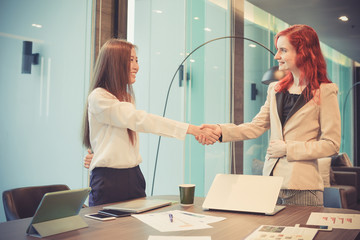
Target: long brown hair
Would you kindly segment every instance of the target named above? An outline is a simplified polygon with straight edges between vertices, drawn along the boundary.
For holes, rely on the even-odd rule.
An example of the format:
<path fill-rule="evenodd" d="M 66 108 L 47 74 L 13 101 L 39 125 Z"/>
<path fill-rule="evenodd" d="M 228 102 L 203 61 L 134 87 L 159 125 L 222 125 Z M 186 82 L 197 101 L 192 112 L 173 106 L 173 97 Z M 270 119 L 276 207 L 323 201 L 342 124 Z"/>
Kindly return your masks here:
<path fill-rule="evenodd" d="M 310 100 L 312 96 L 312 92 L 320 87 L 320 83 L 331 83 L 327 76 L 326 62 L 321 51 L 320 44 L 316 31 L 312 28 L 306 25 L 294 25 L 278 33 L 275 37 L 275 46 L 277 46 L 277 41 L 280 36 L 286 36 L 291 44 L 296 50 L 296 65 L 300 71 L 300 84 L 305 84 L 306 81 L 307 86 L 303 92 L 305 99 Z M 292 74 L 289 72 L 277 85 L 276 89 L 278 92 L 285 91 L 290 87 L 294 80 Z"/>
<path fill-rule="evenodd" d="M 94 68 L 93 75 L 89 91 L 89 94 L 95 89 L 100 87 L 105 89 L 116 97 L 119 101 L 132 102 L 134 101 L 134 96 L 132 87 L 129 83 L 130 75 L 130 66 L 131 50 L 136 47 L 132 44 L 124 40 L 118 39 L 109 39 L 102 47 L 100 51 Z M 83 123 L 83 143 L 86 147 L 91 148 L 90 139 L 90 135 L 88 115 L 88 104 L 86 104 Z M 129 138 L 132 144 L 134 144 L 136 139 L 136 133 L 128 128 L 127 130 Z"/>

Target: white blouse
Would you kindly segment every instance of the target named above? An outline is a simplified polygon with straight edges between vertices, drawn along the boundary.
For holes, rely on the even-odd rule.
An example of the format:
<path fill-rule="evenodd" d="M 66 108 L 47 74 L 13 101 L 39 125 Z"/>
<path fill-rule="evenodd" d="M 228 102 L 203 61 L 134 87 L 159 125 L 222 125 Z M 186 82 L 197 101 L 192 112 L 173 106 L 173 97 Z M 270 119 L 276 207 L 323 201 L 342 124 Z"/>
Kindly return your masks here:
<path fill-rule="evenodd" d="M 173 137 L 184 141 L 189 124 L 173 120 L 147 113 L 144 111 L 136 109 L 133 103 L 119 101 L 116 97 L 103 88 L 96 88 L 90 94 L 88 98 L 88 113 L 90 133 L 90 141 L 94 155 L 89 169 L 92 170 L 96 167 L 121 168 L 131 168 L 139 165 L 142 161 L 139 151 L 139 137 L 136 133 L 136 141 L 134 145 L 130 142 L 127 129 L 130 129 L 136 132 L 152 133 L 162 136 Z"/>

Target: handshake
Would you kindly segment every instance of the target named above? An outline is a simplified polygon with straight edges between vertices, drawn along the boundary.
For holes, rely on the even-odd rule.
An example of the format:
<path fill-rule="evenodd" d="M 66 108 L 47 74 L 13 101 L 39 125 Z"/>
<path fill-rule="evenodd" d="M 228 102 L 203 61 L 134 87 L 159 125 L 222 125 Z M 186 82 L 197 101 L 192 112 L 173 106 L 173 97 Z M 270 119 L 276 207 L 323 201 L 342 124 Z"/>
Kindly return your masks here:
<path fill-rule="evenodd" d="M 213 124 L 204 124 L 200 126 L 196 126 L 190 124 L 188 128 L 187 133 L 188 134 L 194 135 L 196 140 L 201 144 L 204 145 L 211 145 L 218 141 L 220 136 L 222 135 L 222 131 L 219 125 Z M 88 153 L 85 157 L 84 160 L 84 166 L 85 168 L 89 168 L 93 157 L 93 153 L 92 153 L 91 149 L 87 149 Z"/>
<path fill-rule="evenodd" d="M 213 124 L 204 124 L 200 126 L 190 125 L 189 126 L 187 133 L 190 134 L 194 135 L 196 140 L 201 144 L 204 145 L 211 145 L 218 141 L 221 135 L 222 135 L 222 131 L 219 125 Z"/>

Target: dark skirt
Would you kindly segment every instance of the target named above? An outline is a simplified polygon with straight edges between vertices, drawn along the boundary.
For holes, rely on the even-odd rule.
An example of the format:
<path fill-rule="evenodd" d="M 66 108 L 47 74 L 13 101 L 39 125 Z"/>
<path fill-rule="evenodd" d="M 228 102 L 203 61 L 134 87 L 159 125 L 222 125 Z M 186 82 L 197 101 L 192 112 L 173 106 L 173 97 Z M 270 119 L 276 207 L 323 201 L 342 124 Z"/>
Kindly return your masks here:
<path fill-rule="evenodd" d="M 146 196 L 145 189 L 146 186 L 144 177 L 138 165 L 137 167 L 126 169 L 104 168 L 102 167 L 93 169 L 90 178 L 90 183 L 91 191 L 89 197 L 89 206 L 94 206 L 109 203 L 117 202 L 132 199 L 138 198 Z"/>

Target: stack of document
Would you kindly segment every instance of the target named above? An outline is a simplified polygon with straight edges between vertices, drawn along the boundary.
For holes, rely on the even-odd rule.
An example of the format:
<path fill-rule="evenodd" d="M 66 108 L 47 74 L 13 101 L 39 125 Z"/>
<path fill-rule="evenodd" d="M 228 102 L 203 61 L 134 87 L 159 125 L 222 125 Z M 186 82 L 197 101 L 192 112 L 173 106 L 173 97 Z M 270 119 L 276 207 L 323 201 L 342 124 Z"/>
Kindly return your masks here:
<path fill-rule="evenodd" d="M 224 220 L 224 217 L 216 217 L 212 216 L 193 213 L 185 211 L 175 210 L 174 211 L 170 211 L 154 213 L 135 215 L 131 215 L 134 217 L 154 228 L 161 232 L 165 232 L 180 231 L 201 229 L 212 228 L 209 224 Z"/>
<path fill-rule="evenodd" d="M 360 229 L 360 214 L 346 214 L 332 213 L 312 212 L 307 222 L 308 225 L 318 225 L 327 226 L 335 228 L 348 229 Z"/>

